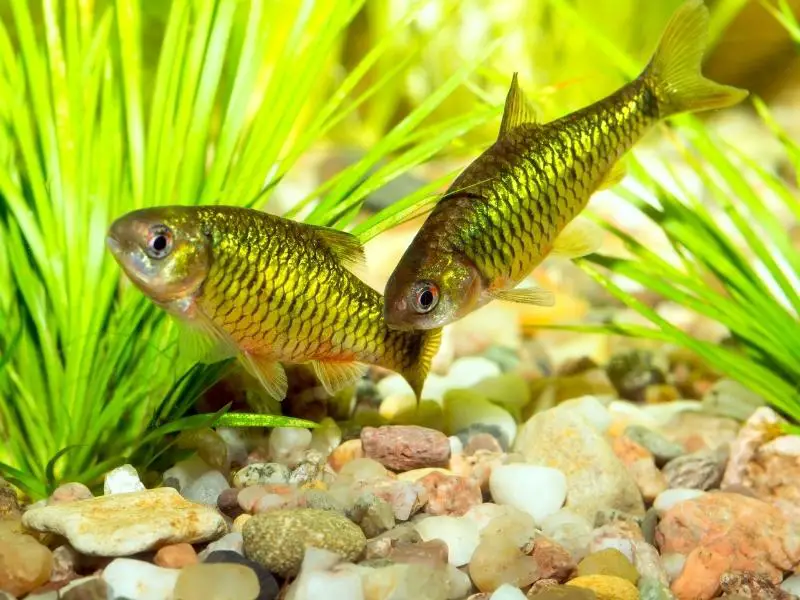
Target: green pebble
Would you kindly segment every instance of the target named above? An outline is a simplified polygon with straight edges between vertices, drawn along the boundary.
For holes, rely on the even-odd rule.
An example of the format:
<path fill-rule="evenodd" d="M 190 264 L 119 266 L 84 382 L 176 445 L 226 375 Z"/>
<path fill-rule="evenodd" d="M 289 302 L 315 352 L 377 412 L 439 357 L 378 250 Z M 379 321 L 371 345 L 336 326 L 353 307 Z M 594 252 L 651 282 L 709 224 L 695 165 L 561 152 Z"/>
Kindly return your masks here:
<path fill-rule="evenodd" d="M 682 445 L 668 440 L 658 433 L 640 425 L 630 425 L 624 430 L 624 435 L 633 441 L 641 445 L 653 454 L 656 464 L 661 466 L 667 462 L 687 453 Z"/>
<path fill-rule="evenodd" d="M 330 551 L 340 555 L 344 561 L 353 562 L 360 556 L 366 544 L 366 538 L 360 527 L 336 512 L 316 509 L 299 508 L 299 509 L 278 510 L 255 515 L 246 522 L 242 530 L 245 556 L 263 565 L 273 573 L 285 577 L 295 576 L 299 571 L 305 552 L 309 546 Z"/>
<path fill-rule="evenodd" d="M 627 580 L 635 585 L 639 578 L 639 573 L 624 554 L 615 548 L 609 548 L 590 554 L 580 561 L 577 566 L 577 571 L 579 576 L 597 575 L 606 575 L 619 577 Z"/>
<path fill-rule="evenodd" d="M 640 600 L 675 600 L 674 594 L 657 579 L 649 577 L 644 577 L 639 580 L 638 588 L 640 596 Z"/>

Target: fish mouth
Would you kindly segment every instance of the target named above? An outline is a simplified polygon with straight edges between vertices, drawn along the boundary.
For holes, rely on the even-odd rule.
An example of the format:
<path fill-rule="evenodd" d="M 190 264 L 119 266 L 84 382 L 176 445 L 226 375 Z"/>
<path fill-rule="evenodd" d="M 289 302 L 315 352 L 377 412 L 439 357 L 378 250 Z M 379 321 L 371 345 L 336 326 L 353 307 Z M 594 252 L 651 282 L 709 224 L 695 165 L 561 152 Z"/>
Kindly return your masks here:
<path fill-rule="evenodd" d="M 106 235 L 106 245 L 109 249 L 114 255 L 118 255 L 121 251 L 121 246 L 117 239 L 111 235 Z"/>

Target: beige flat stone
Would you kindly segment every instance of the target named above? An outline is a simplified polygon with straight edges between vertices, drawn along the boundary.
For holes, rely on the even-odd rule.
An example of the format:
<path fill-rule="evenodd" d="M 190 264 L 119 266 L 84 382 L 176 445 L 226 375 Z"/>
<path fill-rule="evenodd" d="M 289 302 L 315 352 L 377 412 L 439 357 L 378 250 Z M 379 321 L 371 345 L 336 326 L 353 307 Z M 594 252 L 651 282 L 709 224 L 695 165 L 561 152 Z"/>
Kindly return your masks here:
<path fill-rule="evenodd" d="M 86 555 L 111 557 L 126 556 L 158 548 L 165 545 L 185 542 L 196 543 L 216 539 L 227 533 L 227 526 L 222 516 L 216 509 L 185 500 L 174 488 L 158 488 L 126 493 L 122 493 L 31 509 L 23 515 L 23 525 L 36 531 L 56 533 L 65 536 L 75 549 Z"/>

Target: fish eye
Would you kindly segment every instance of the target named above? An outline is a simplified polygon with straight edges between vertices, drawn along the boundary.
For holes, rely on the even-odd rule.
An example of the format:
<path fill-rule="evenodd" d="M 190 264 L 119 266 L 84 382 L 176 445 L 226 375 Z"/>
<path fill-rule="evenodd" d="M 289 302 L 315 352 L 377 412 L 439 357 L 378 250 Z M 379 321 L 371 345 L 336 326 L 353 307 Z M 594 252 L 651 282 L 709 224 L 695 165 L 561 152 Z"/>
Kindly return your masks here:
<path fill-rule="evenodd" d="M 169 254 L 172 248 L 173 236 L 171 230 L 164 225 L 158 224 L 149 229 L 145 252 L 152 258 L 157 259 L 163 258 Z"/>
<path fill-rule="evenodd" d="M 436 285 L 427 281 L 421 281 L 414 284 L 412 291 L 411 303 L 414 310 L 418 313 L 424 314 L 430 312 L 437 305 L 439 297 L 439 291 Z"/>

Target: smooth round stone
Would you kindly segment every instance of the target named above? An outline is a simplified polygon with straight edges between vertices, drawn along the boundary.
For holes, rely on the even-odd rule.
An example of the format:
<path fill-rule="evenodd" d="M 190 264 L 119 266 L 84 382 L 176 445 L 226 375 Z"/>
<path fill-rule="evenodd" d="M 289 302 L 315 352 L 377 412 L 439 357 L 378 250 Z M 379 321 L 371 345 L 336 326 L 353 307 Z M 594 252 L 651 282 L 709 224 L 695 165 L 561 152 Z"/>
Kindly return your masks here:
<path fill-rule="evenodd" d="M 379 408 L 379 414 L 389 423 L 397 425 L 417 425 L 440 430 L 443 426 L 443 418 L 442 407 L 437 401 L 426 398 L 418 403 L 414 395 L 391 395 L 384 399 Z"/>
<path fill-rule="evenodd" d="M 215 431 L 225 443 L 227 450 L 227 454 L 230 465 L 242 465 L 246 464 L 248 454 L 247 443 L 243 434 L 239 429 L 231 428 L 220 428 Z"/>
<path fill-rule="evenodd" d="M 481 539 L 497 538 L 505 541 L 509 541 L 517 547 L 522 547 L 528 544 L 537 534 L 537 529 L 536 524 L 532 517 L 527 513 L 510 506 L 503 506 L 503 512 L 490 521 L 481 531 Z"/>
<path fill-rule="evenodd" d="M 467 429 L 474 425 L 493 426 L 500 428 L 510 446 L 513 442 L 517 433 L 517 423 L 508 411 L 488 400 L 483 396 L 469 389 L 452 389 L 447 392 L 443 398 L 444 414 L 444 421 L 446 432 L 451 435 Z"/>
<path fill-rule="evenodd" d="M 336 421 L 329 417 L 325 417 L 318 423 L 318 427 L 312 430 L 312 438 L 309 449 L 319 452 L 326 458 L 342 441 L 342 432 Z"/>
<path fill-rule="evenodd" d="M 3 534 L 0 528 L 0 588 L 19 596 L 23 596 L 50 580 L 53 566 L 53 555 L 49 549 L 30 536 L 15 533 Z M 19 523 L 15 519 L 12 523 Z"/>
<path fill-rule="evenodd" d="M 568 509 L 562 509 L 543 520 L 539 525 L 545 535 L 568 550 L 575 560 L 579 560 L 587 554 L 592 538 L 593 529 L 591 524 L 581 516 Z"/>
<path fill-rule="evenodd" d="M 163 481 L 173 480 L 177 482 L 176 490 L 180 491 L 204 473 L 212 470 L 212 468 L 196 454 L 185 460 L 180 461 L 170 468 L 165 471 L 163 475 Z"/>
<path fill-rule="evenodd" d="M 681 502 L 697 498 L 706 494 L 706 492 L 699 490 L 687 488 L 676 488 L 666 490 L 658 495 L 654 500 L 653 507 L 657 512 L 660 515 Z"/>
<path fill-rule="evenodd" d="M 485 379 L 501 375 L 502 372 L 498 364 L 489 359 L 482 357 L 463 357 L 454 361 L 446 377 L 449 383 L 451 388 L 470 388 Z"/>
<path fill-rule="evenodd" d="M 531 515 L 534 519 L 538 523 L 559 510 L 566 500 L 567 482 L 565 475 L 559 470 L 547 467 L 519 463 L 498 466 L 493 469 L 489 481 L 490 492 L 494 501 L 498 504 L 510 505 Z"/>
<path fill-rule="evenodd" d="M 491 502 L 487 502 L 471 507 L 462 517 L 474 521 L 478 527 L 479 532 L 482 532 L 485 527 L 495 518 L 500 516 L 506 514 L 506 507 Z"/>
<path fill-rule="evenodd" d="M 686 556 L 679 553 L 666 553 L 661 555 L 660 561 L 668 579 L 671 582 L 678 578 L 682 572 L 686 562 Z"/>
<path fill-rule="evenodd" d="M 439 538 L 448 545 L 448 562 L 457 567 L 467 564 L 472 556 L 480 541 L 480 537 L 477 526 L 474 521 L 462 517 L 436 516 L 420 520 L 413 525 L 424 542 Z"/>
<path fill-rule="evenodd" d="M 108 585 L 104 580 L 97 576 L 90 576 L 74 580 L 58 590 L 51 600 L 106 600 L 110 595 L 110 589 Z M 45 600 L 45 596 L 37 594 L 26 597 L 32 600 Z"/>
<path fill-rule="evenodd" d="M 483 379 L 471 389 L 485 396 L 488 400 L 513 409 L 520 409 L 526 406 L 530 402 L 531 398 L 530 385 L 524 378 L 517 373 L 503 373 L 503 374 Z"/>
<path fill-rule="evenodd" d="M 218 471 L 213 470 L 205 473 L 182 489 L 181 495 L 188 500 L 199 503 L 209 505 L 216 505 L 219 495 L 225 490 L 229 488 L 228 482 L 224 475 Z"/>
<path fill-rule="evenodd" d="M 569 581 L 567 586 L 580 587 L 594 591 L 599 600 L 639 600 L 639 593 L 637 587 L 627 580 L 619 577 L 607 575 L 588 575 L 586 576 L 580 576 Z"/>
<path fill-rule="evenodd" d="M 141 481 L 135 468 L 131 464 L 126 464 L 112 470 L 106 474 L 104 481 L 104 495 L 132 492 L 144 490 L 145 486 Z"/>
<path fill-rule="evenodd" d="M 414 392 L 406 380 L 400 374 L 393 373 L 384 377 L 377 382 L 376 386 L 379 393 L 382 398 L 386 398 L 390 396 L 414 396 Z M 429 374 L 429 378 L 433 376 Z"/>
<path fill-rule="evenodd" d="M 292 585 L 292 600 L 315 600 L 325 598 L 355 600 L 365 600 L 363 592 L 361 579 L 357 573 L 353 571 L 341 572 L 314 571 L 304 574 Z"/>
<path fill-rule="evenodd" d="M 86 485 L 78 482 L 72 482 L 63 484 L 56 489 L 47 501 L 48 505 L 92 498 L 93 494 Z"/>
<path fill-rule="evenodd" d="M 472 583 L 469 575 L 448 562 L 447 569 L 448 600 L 459 600 L 466 597 L 472 589 Z"/>
<path fill-rule="evenodd" d="M 255 572 L 248 567 L 238 564 L 220 563 L 216 564 L 201 563 L 188 566 L 181 570 L 174 591 L 174 600 L 196 600 L 200 598 L 207 600 L 227 600 L 233 598 L 244 600 L 256 600 L 259 596 L 259 583 Z"/>
<path fill-rule="evenodd" d="M 255 573 L 259 584 L 259 594 L 256 600 L 272 600 L 279 595 L 280 588 L 274 576 L 265 567 L 254 561 L 247 559 L 238 552 L 225 550 L 221 550 L 210 553 L 203 562 L 211 564 L 236 564 L 241 565 L 250 569 Z"/>
<path fill-rule="evenodd" d="M 525 594 L 518 588 L 509 584 L 503 584 L 494 591 L 490 597 L 490 600 L 525 600 L 526 598 Z"/>
<path fill-rule="evenodd" d="M 368 458 L 357 458 L 343 465 L 340 471 L 337 483 L 344 482 L 370 481 L 387 479 L 389 474 L 386 468 L 376 460 Z"/>
<path fill-rule="evenodd" d="M 795 574 L 785 579 L 780 585 L 780 589 L 788 593 L 800 596 L 800 574 Z"/>
<path fill-rule="evenodd" d="M 633 584 L 636 584 L 639 578 L 639 574 L 634 566 L 623 553 L 616 549 L 612 548 L 607 548 L 588 555 L 579 562 L 577 566 L 577 571 L 579 576 L 593 575 L 609 575 L 623 578 L 629 581 Z"/>
<path fill-rule="evenodd" d="M 103 571 L 102 578 L 113 590 L 117 598 L 140 598 L 150 600 L 172 600 L 178 576 L 186 570 L 178 570 L 159 567 L 143 561 L 126 558 L 117 558 L 107 565 Z"/>
<path fill-rule="evenodd" d="M 204 550 L 199 553 L 198 557 L 200 561 L 204 561 L 211 553 L 221 551 L 234 552 L 240 555 L 243 555 L 243 538 L 241 532 L 231 532 L 220 538 L 220 539 L 210 543 Z"/>
<path fill-rule="evenodd" d="M 288 482 L 291 471 L 287 466 L 279 463 L 252 463 L 237 471 L 233 479 L 233 485 L 237 488 L 244 488 L 255 485 L 274 484 L 284 484 Z"/>
<path fill-rule="evenodd" d="M 624 432 L 625 436 L 644 447 L 652 453 L 655 459 L 657 464 L 662 465 L 686 453 L 684 448 L 680 444 L 668 440 L 654 431 L 640 425 L 629 425 Z"/>
<path fill-rule="evenodd" d="M 270 455 L 272 460 L 293 466 L 293 461 L 299 460 L 301 453 L 308 448 L 312 440 L 312 434 L 310 430 L 301 428 L 285 428 L 279 427 L 272 430 L 269 439 L 269 445 Z"/>
<path fill-rule="evenodd" d="M 596 396 L 590 395 L 585 395 L 567 401 L 561 404 L 568 406 L 576 412 L 584 416 L 587 420 L 599 433 L 605 433 L 609 428 L 613 421 L 613 417 L 607 408 L 600 402 Z"/>
<path fill-rule="evenodd" d="M 226 442 L 223 439 L 217 432 L 209 428 L 185 431 L 179 434 L 176 444 L 178 448 L 189 449 L 195 449 L 198 456 L 215 469 L 220 470 L 225 470 L 229 467 L 229 462 Z"/>

